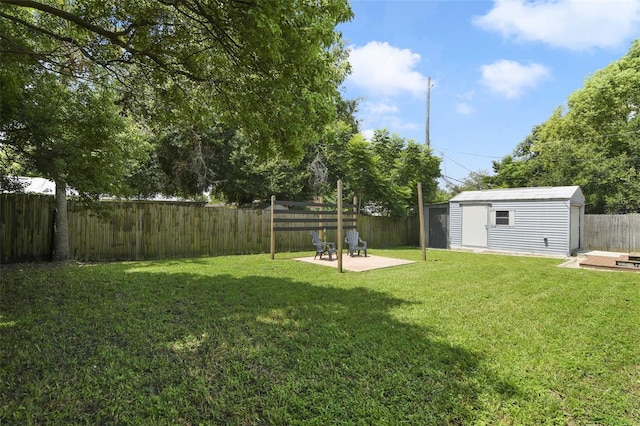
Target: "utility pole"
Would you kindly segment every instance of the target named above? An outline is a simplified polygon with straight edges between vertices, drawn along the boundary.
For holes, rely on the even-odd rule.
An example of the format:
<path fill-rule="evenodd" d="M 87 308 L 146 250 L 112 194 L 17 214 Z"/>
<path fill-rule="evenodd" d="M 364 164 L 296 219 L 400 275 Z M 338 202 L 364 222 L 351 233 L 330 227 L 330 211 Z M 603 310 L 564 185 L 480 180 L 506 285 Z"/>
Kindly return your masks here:
<path fill-rule="evenodd" d="M 426 121 L 425 142 L 427 147 L 430 147 L 430 100 L 431 80 L 429 76 L 428 78 L 427 89 L 426 112 Z"/>

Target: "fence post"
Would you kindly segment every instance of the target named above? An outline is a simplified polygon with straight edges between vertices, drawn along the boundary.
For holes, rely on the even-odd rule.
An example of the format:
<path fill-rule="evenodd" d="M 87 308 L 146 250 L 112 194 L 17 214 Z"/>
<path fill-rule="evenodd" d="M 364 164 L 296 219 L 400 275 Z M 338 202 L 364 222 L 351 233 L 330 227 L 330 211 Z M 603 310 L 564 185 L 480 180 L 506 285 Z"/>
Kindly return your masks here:
<path fill-rule="evenodd" d="M 422 256 L 422 260 L 426 262 L 426 248 L 425 235 L 424 212 L 423 199 L 422 186 L 421 182 L 418 182 L 417 187 L 418 195 L 419 213 L 419 217 L 420 225 L 419 223 L 420 235 L 420 243 Z"/>
<path fill-rule="evenodd" d="M 354 219 L 356 219 L 356 227 L 357 225 L 358 209 L 357 200 L 358 200 L 356 196 L 354 196 L 353 201 L 353 206 L 354 204 L 353 211 Z"/>
<path fill-rule="evenodd" d="M 343 241 L 343 225 L 342 221 L 343 217 L 342 196 L 342 181 L 338 179 L 337 186 L 337 245 L 338 267 L 338 272 L 343 273 L 343 261 L 342 257 Z"/>
<path fill-rule="evenodd" d="M 142 228 L 143 224 L 143 216 L 142 205 L 143 204 L 139 203 L 134 204 L 136 212 L 136 218 L 135 233 L 136 231 L 135 240 L 135 245 L 136 255 L 135 253 L 136 261 L 146 257 L 146 253 L 143 253 L 143 232 Z"/>
<path fill-rule="evenodd" d="M 317 207 L 313 209 L 316 210 L 318 210 L 320 212 L 318 217 L 321 223 L 323 219 L 322 208 L 323 207 Z M 318 234 L 321 240 L 323 241 L 325 240 L 325 236 L 324 234 L 326 230 L 323 229 L 318 231 Z M 324 197 L 317 198 L 319 203 L 324 203 Z"/>
<path fill-rule="evenodd" d="M 271 195 L 270 224 L 270 254 L 271 260 L 274 260 L 275 256 L 275 233 L 274 229 L 275 203 L 275 195 Z"/>

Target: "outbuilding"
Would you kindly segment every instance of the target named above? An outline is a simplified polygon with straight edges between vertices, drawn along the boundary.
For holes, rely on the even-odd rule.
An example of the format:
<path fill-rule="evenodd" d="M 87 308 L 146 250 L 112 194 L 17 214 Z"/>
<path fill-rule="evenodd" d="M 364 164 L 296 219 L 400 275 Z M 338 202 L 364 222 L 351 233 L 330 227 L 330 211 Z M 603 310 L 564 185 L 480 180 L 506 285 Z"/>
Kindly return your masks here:
<path fill-rule="evenodd" d="M 498 189 L 463 192 L 450 199 L 449 237 L 451 249 L 476 249 L 492 251 L 538 254 L 556 256 L 568 256 L 583 247 L 583 230 L 585 197 L 578 186 L 565 186 L 561 187 L 541 187 Z"/>

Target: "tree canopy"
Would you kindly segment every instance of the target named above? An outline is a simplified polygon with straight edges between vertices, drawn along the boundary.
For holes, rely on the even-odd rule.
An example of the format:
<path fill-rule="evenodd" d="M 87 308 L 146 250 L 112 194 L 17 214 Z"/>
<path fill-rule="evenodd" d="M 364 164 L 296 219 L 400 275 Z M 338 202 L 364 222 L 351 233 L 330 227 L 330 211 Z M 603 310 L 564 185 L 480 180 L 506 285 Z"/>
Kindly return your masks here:
<path fill-rule="evenodd" d="M 359 204 L 371 213 L 401 217 L 411 214 L 412 209 L 417 212 L 417 183 L 422 182 L 425 202 L 435 201 L 437 185 L 436 179 L 440 176 L 440 159 L 434 156 L 430 149 L 412 140 L 407 140 L 396 134 L 391 134 L 385 129 L 376 129 L 370 143 L 360 134 L 354 135 L 349 141 L 343 156 L 340 172 L 345 183 L 344 192 L 357 197 Z"/>
<path fill-rule="evenodd" d="M 517 146 L 513 154 L 494 164 L 495 175 L 492 180 L 495 186 L 580 185 L 586 194 L 588 211 L 595 213 L 620 213 L 640 211 L 640 118 L 638 114 L 640 107 L 640 41 L 635 41 L 625 56 L 586 79 L 584 86 L 569 96 L 566 109 L 557 108 L 547 121 L 535 127 L 527 138 Z"/>
<path fill-rule="evenodd" d="M 334 101 L 339 86 L 349 69 L 340 33 L 335 30 L 336 25 L 352 18 L 352 12 L 346 0 L 304 1 L 278 0 L 226 0 L 213 2 L 202 0 L 123 0 L 116 2 L 93 0 L 66 2 L 56 1 L 0 0 L 0 36 L 3 53 L 36 58 L 43 67 L 55 73 L 92 81 L 94 85 L 105 78 L 117 80 L 124 92 L 121 104 L 164 122 L 182 119 L 189 122 L 215 119 L 228 127 L 242 129 L 255 145 L 301 155 L 303 143 L 335 115 Z M 99 67 L 82 66 L 88 63 Z"/>
<path fill-rule="evenodd" d="M 55 179 L 57 208 L 56 259 L 66 259 L 66 191 L 67 184 L 83 194 L 123 195 L 128 173 L 141 173 L 143 163 L 156 166 L 156 180 L 137 188 L 137 192 L 170 187 L 162 177 L 179 176 L 172 192 L 201 191 L 212 179 L 209 166 L 219 164 L 220 152 L 230 151 L 226 143 L 239 141 L 225 137 L 230 131 L 243 137 L 235 152 L 301 159 L 306 145 L 314 141 L 336 114 L 337 89 L 348 71 L 345 51 L 336 25 L 351 18 L 352 13 L 347 0 L 224 0 L 220 1 L 186 0 L 57 1 L 0 0 L 0 176 L 19 171 Z M 144 145 L 143 126 L 159 140 L 149 161 L 137 155 Z M 201 143 L 202 138 L 216 142 L 209 145 Z"/>
<path fill-rule="evenodd" d="M 125 193 L 125 178 L 131 163 L 143 159 L 146 153 L 143 133 L 133 121 L 122 115 L 115 102 L 116 97 L 112 87 L 104 85 L 99 87 L 43 70 L 36 61 L 18 59 L 8 62 L 3 54 L 0 63 L 0 90 L 3 94 L 0 106 L 0 173 L 5 176 L 9 173 L 40 176 L 56 181 L 56 210 L 55 258 L 62 261 L 68 257 L 66 190 L 71 185 L 80 195 L 97 197 L 101 194 L 119 195 Z"/>

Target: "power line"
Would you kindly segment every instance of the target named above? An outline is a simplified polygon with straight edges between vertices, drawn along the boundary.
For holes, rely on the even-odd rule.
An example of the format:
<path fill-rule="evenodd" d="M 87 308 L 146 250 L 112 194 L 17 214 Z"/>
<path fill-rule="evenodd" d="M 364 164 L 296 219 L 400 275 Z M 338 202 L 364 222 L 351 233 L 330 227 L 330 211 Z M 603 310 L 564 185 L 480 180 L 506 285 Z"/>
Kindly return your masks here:
<path fill-rule="evenodd" d="M 494 159 L 502 159 L 503 157 L 496 156 L 492 156 L 480 154 L 471 153 L 458 151 L 439 147 L 433 146 L 432 147 L 437 149 L 439 151 L 445 151 L 460 154 L 479 157 Z"/>
<path fill-rule="evenodd" d="M 474 171 L 470 169 L 463 165 L 447 155 L 445 155 L 445 153 L 441 151 L 439 151 L 442 155 L 444 157 L 448 158 L 448 159 L 464 169 L 470 172 L 472 172 Z"/>
<path fill-rule="evenodd" d="M 446 181 L 450 184 L 452 183 L 448 181 L 451 180 L 452 180 L 462 184 L 464 184 L 466 183 L 462 180 L 448 176 L 444 175 L 440 176 Z"/>

